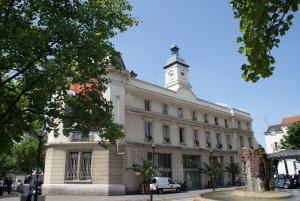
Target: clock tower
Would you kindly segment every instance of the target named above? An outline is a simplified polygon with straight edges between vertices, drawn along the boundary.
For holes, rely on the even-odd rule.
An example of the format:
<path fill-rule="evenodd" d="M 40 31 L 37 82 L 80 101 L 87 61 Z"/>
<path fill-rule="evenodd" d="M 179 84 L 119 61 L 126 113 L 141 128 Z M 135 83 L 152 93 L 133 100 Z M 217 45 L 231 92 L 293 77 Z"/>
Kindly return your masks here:
<path fill-rule="evenodd" d="M 167 61 L 166 65 L 164 67 L 165 78 L 165 82 L 164 87 L 169 89 L 172 90 L 177 91 L 182 88 L 186 88 L 190 90 L 191 86 L 189 82 L 189 70 L 188 72 L 189 65 L 186 64 L 184 60 L 179 55 L 179 48 L 178 48 L 175 43 L 171 48 L 171 56 Z"/>

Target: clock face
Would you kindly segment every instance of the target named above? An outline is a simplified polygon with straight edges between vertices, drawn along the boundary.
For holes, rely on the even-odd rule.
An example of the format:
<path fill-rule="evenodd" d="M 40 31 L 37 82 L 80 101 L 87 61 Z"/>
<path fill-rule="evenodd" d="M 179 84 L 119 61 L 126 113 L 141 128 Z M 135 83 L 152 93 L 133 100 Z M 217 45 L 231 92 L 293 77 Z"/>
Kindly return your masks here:
<path fill-rule="evenodd" d="M 170 80 L 174 79 L 175 74 L 173 70 L 171 70 L 170 72 L 169 70 L 168 76 Z"/>

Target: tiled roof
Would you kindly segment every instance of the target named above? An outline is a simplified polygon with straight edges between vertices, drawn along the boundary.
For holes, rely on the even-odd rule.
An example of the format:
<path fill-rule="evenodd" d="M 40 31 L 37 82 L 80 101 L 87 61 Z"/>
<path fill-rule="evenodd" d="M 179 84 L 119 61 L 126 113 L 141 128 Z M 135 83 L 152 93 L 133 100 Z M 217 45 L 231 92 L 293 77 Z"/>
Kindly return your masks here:
<path fill-rule="evenodd" d="M 281 125 L 282 124 L 275 124 L 277 125 L 272 125 L 268 126 L 267 132 L 266 130 L 265 133 L 269 133 L 273 131 L 276 132 L 282 132 Z"/>
<path fill-rule="evenodd" d="M 300 121 L 300 115 L 296 115 L 298 116 L 292 116 L 283 118 L 281 124 L 283 125 L 287 125 Z"/>
<path fill-rule="evenodd" d="M 98 81 L 94 81 L 94 84 L 90 83 L 89 83 L 84 86 L 83 85 L 83 84 L 76 83 L 71 85 L 70 86 L 70 90 L 74 91 L 77 94 L 81 93 L 82 94 L 86 94 L 88 92 L 92 91 L 95 83 L 96 84 L 97 84 L 96 82 Z"/>

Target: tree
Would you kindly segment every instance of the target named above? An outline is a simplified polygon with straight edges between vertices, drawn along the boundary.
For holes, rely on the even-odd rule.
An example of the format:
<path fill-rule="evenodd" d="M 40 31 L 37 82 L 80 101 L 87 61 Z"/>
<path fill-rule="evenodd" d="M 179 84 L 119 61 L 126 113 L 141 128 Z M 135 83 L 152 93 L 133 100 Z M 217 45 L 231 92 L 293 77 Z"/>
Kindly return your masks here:
<path fill-rule="evenodd" d="M 124 136 L 121 126 L 113 123 L 112 104 L 104 98 L 102 94 L 106 89 L 106 85 L 109 81 L 106 76 L 106 66 L 111 65 L 117 66 L 116 58 L 118 54 L 114 49 L 110 39 L 120 32 L 124 31 L 129 27 L 137 24 L 137 20 L 131 16 L 130 12 L 132 8 L 126 0 L 89 0 L 85 1 L 71 0 L 42 1 L 34 0 L 2 0 L 0 4 L 0 91 L 1 95 L 0 104 L 0 152 L 6 149 L 16 141 L 20 141 L 23 133 L 32 133 L 41 127 L 41 123 L 45 119 L 47 132 L 53 131 L 58 136 L 58 124 L 63 123 L 71 129 L 75 129 L 87 134 L 91 128 L 98 130 L 103 143 L 107 141 L 113 143 L 119 138 Z M 77 95 L 70 95 L 70 86 L 75 83 L 83 87 Z M 66 104 L 70 109 L 67 115 L 64 111 Z"/>
<path fill-rule="evenodd" d="M 215 191 L 215 178 L 223 173 L 223 169 L 219 160 L 217 157 L 210 157 L 210 162 L 208 165 L 205 161 L 204 164 L 203 162 L 204 168 L 200 168 L 201 173 L 208 175 L 210 178 L 211 183 L 213 188 L 213 191 Z"/>
<path fill-rule="evenodd" d="M 225 171 L 231 174 L 232 184 L 234 187 L 236 184 L 235 179 L 236 175 L 240 174 L 241 170 L 239 163 L 237 163 L 231 162 L 230 164 L 229 162 L 225 168 Z"/>
<path fill-rule="evenodd" d="M 292 124 L 288 127 L 287 134 L 288 135 L 284 135 L 281 141 L 282 147 L 286 149 L 300 149 L 300 122 L 297 122 Z"/>
<path fill-rule="evenodd" d="M 22 172 L 28 173 L 32 173 L 32 169 L 33 170 L 37 168 L 38 152 L 38 141 L 36 137 L 26 134 L 28 135 L 24 135 L 20 143 L 15 144 L 12 149 L 12 157 L 14 158 L 15 162 L 15 170 Z M 44 169 L 45 153 L 45 147 L 41 146 L 42 150 L 41 151 L 41 156 L 40 161 L 42 162 L 40 166 L 42 170 Z M 46 141 L 47 140 L 45 140 L 41 142 L 45 145 Z"/>
<path fill-rule="evenodd" d="M 237 42 L 241 44 L 238 52 L 245 55 L 249 63 L 247 64 L 243 64 L 241 68 L 243 72 L 242 77 L 247 81 L 255 82 L 261 78 L 265 78 L 271 76 L 274 70 L 275 59 L 271 54 L 272 49 L 279 46 L 280 38 L 286 34 L 292 24 L 293 13 L 297 11 L 300 0 L 231 0 L 231 4 L 234 12 L 234 17 L 240 19 L 240 31 L 243 35 L 237 38 Z"/>
<path fill-rule="evenodd" d="M 0 154 L 0 171 L 7 171 L 12 170 L 15 166 L 15 162 L 16 162 L 14 158 L 12 156 L 10 152 L 10 151 L 8 152 L 4 152 Z"/>

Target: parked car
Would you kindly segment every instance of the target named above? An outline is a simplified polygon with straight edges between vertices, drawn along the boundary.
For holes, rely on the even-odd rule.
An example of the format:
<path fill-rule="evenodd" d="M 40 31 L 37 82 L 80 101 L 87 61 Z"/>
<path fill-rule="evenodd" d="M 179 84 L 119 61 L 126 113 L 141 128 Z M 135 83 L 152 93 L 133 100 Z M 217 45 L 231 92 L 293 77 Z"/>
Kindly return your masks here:
<path fill-rule="evenodd" d="M 154 177 L 151 182 L 150 185 L 150 190 L 155 191 L 160 194 L 164 192 L 168 192 L 173 191 L 178 193 L 179 191 L 180 193 L 181 185 L 175 182 L 170 178 L 166 177 Z"/>
<path fill-rule="evenodd" d="M 283 188 L 288 189 L 294 187 L 295 185 L 294 179 L 285 175 L 279 175 L 275 178 L 274 182 L 275 180 L 275 187 L 279 188 Z"/>

